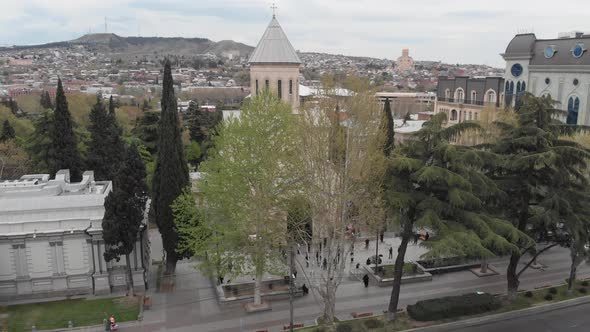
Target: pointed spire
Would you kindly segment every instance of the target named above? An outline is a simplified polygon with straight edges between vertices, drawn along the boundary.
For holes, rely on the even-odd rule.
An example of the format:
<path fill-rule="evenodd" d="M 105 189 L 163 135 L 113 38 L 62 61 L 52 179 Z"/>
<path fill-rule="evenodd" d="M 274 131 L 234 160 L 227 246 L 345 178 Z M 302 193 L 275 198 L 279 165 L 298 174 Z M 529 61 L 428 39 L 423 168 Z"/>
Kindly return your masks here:
<path fill-rule="evenodd" d="M 273 13 L 273 17 L 257 46 L 250 57 L 249 63 L 254 64 L 265 64 L 272 63 L 276 64 L 280 63 L 285 64 L 301 64 L 301 61 Z"/>

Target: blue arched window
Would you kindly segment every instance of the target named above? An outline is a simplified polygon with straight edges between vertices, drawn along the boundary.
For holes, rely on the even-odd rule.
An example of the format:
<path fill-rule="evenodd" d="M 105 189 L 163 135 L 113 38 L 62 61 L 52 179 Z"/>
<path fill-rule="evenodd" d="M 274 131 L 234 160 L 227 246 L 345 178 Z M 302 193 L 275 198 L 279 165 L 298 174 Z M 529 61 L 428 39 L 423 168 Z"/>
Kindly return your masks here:
<path fill-rule="evenodd" d="M 521 86 L 521 82 L 519 82 L 521 81 L 517 82 L 516 91 L 517 94 L 520 94 Z"/>
<path fill-rule="evenodd" d="M 510 83 L 510 94 L 513 94 L 514 92 L 514 83 L 512 80 Z"/>
<path fill-rule="evenodd" d="M 573 96 L 569 98 L 568 103 L 568 113 L 566 123 L 569 124 L 577 124 L 578 115 L 579 107 L 580 102 L 578 97 Z"/>
<path fill-rule="evenodd" d="M 509 94 L 510 84 L 507 80 L 505 86 L 505 94 L 507 95 Z"/>
<path fill-rule="evenodd" d="M 524 93 L 526 90 L 526 84 L 523 80 L 521 87 L 521 91 Z"/>

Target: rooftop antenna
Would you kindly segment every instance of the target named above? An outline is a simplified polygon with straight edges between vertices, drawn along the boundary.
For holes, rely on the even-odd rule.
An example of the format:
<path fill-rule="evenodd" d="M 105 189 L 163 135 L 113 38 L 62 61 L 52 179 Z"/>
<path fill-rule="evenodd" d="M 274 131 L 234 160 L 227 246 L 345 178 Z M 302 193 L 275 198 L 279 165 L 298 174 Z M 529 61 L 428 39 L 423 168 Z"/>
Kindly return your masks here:
<path fill-rule="evenodd" d="M 273 2 L 271 7 L 270 8 L 272 9 L 273 13 L 273 18 L 276 18 L 276 9 L 278 8 L 274 2 Z"/>

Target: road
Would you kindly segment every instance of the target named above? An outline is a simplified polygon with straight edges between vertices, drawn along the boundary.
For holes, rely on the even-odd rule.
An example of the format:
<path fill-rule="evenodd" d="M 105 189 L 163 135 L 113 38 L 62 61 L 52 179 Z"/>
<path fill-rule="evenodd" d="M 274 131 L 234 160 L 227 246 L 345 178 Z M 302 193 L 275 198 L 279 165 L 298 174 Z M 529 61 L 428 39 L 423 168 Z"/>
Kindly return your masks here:
<path fill-rule="evenodd" d="M 496 331 L 510 332 L 514 331 L 521 332 L 586 332 L 590 330 L 590 304 L 585 304 L 572 307 L 566 308 L 534 315 L 526 316 L 509 320 L 477 326 L 473 326 L 459 329 L 453 329 L 454 332 L 498 332 Z"/>

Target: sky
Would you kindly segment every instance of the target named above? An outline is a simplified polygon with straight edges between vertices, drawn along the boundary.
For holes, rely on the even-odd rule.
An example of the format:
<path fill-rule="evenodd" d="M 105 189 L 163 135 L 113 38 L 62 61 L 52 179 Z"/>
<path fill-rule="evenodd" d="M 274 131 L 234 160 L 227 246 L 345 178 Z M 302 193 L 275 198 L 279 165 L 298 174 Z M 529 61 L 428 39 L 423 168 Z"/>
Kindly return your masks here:
<path fill-rule="evenodd" d="M 533 32 L 541 39 L 556 38 L 559 32 L 574 31 L 590 31 L 590 0 L 498 0 L 494 1 L 470 0 L 276 0 L 276 16 L 296 50 L 308 52 L 319 52 L 392 59 L 401 55 L 401 48 L 409 48 L 413 59 L 461 63 L 485 64 L 500 67 L 505 65 L 500 55 L 513 37 L 518 32 Z M 107 16 L 108 31 L 122 36 L 201 37 L 216 41 L 229 39 L 255 46 L 272 17 L 271 0 L 6 0 L 0 7 L 0 45 L 38 44 L 75 39 L 89 32 L 104 32 Z"/>

